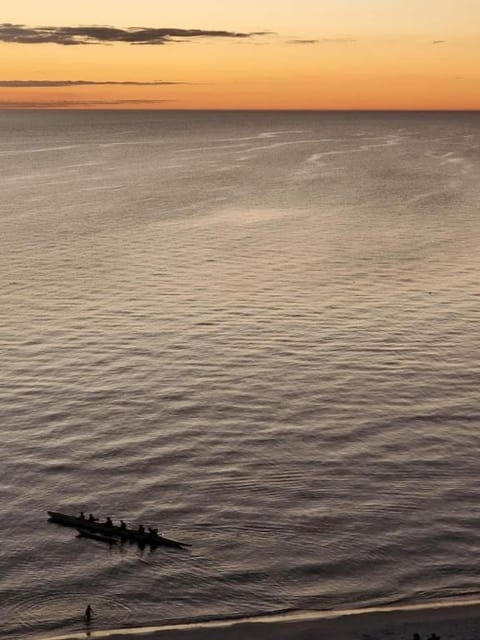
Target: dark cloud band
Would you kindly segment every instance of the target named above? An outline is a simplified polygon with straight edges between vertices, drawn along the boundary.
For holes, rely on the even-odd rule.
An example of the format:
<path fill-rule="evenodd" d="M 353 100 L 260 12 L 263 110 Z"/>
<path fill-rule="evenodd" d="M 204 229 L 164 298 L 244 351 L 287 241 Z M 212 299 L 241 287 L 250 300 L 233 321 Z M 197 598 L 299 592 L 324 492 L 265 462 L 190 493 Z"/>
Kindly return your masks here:
<path fill-rule="evenodd" d="M 171 103 L 176 100 L 153 100 L 131 99 L 120 99 L 118 100 L 88 100 L 84 101 L 70 100 L 62 100 L 45 102 L 23 101 L 0 101 L 0 109 L 47 109 L 76 108 L 102 106 L 112 106 L 152 104 Z"/>
<path fill-rule="evenodd" d="M 3 23 L 0 27 L 0 41 L 9 43 L 28 44 L 35 44 L 50 43 L 67 46 L 78 45 L 125 43 L 135 45 L 162 45 L 181 39 L 188 40 L 200 37 L 215 38 L 249 38 L 256 35 L 264 35 L 263 32 L 246 33 L 220 30 L 213 30 L 166 28 L 134 28 L 122 29 L 108 26 L 64 27 L 60 26 L 32 27 L 17 24 Z"/>
<path fill-rule="evenodd" d="M 154 81 L 150 82 L 132 81 L 101 81 L 79 80 L 0 80 L 0 88 L 17 88 L 54 87 L 67 87 L 90 86 L 163 86 L 189 84 L 190 83 L 167 81 Z"/>

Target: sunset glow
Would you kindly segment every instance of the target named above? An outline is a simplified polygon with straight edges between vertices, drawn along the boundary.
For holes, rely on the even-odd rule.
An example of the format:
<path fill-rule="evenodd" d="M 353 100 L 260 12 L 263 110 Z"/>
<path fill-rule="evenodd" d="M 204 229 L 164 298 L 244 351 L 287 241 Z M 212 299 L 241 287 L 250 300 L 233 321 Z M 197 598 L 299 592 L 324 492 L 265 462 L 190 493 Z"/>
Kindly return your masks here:
<path fill-rule="evenodd" d="M 380 0 L 338 0 L 334 3 L 315 0 L 265 0 L 260 3 L 249 0 L 227 2 L 183 0 L 165 6 L 142 0 L 129 7 L 109 0 L 87 1 L 80 6 L 53 0 L 41 4 L 30 0 L 15 2 L 4 2 L 0 30 L 0 52 L 3 62 L 0 80 L 0 108 L 292 109 L 392 109 L 475 110 L 480 108 L 479 45 L 480 4 L 475 0 L 407 0 L 399 4 Z M 63 86 L 52 86 L 52 81 L 64 82 Z"/>

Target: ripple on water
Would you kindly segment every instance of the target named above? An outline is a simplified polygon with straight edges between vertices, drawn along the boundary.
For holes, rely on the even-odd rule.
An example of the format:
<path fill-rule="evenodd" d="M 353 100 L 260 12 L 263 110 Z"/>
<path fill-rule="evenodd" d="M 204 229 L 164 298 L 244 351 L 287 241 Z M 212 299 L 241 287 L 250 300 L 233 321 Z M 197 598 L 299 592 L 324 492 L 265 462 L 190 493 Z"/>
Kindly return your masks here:
<path fill-rule="evenodd" d="M 84 628 L 84 614 L 87 604 L 91 604 L 94 611 L 94 616 L 101 620 L 103 626 L 122 624 L 127 622 L 132 612 L 128 605 L 115 597 L 95 595 L 91 600 L 86 593 L 74 592 L 54 592 L 17 600 L 16 598 L 7 599 L 5 603 L 5 619 L 12 630 L 22 628 L 41 631 L 57 629 L 63 629 Z"/>
<path fill-rule="evenodd" d="M 8 115 L 18 123 L 1 134 L 12 149 L 57 148 L 47 153 L 9 155 L 2 163 L 8 208 L 1 208 L 0 269 L 2 274 L 0 403 L 2 439 L 0 617 L 15 620 L 22 640 L 43 625 L 75 627 L 89 598 L 108 624 L 210 615 L 220 615 L 305 605 L 319 607 L 371 603 L 479 587 L 480 566 L 476 559 L 479 499 L 478 424 L 478 171 L 447 158 L 476 158 L 464 145 L 463 130 L 478 138 L 478 118 L 471 116 L 284 114 L 214 115 L 148 114 L 76 114 Z M 171 537 L 193 543 L 188 552 L 139 550 L 134 544 L 111 550 L 46 522 L 46 510 L 83 511 L 158 527 Z M 84 182 L 93 180 L 116 189 L 88 191 Z M 237 147 L 213 141 L 233 137 L 249 139 Z M 19 147 L 18 130 L 34 138 Z M 261 143 L 266 134 L 275 136 L 274 146 Z"/>

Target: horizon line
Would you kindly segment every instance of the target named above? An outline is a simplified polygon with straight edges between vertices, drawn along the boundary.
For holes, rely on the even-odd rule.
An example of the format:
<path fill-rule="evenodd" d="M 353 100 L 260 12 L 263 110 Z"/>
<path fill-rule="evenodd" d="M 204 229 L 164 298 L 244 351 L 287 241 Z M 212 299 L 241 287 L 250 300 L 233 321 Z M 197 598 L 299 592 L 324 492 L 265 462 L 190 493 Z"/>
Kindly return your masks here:
<path fill-rule="evenodd" d="M 141 112 L 145 111 L 156 112 L 284 112 L 327 113 L 480 113 L 480 108 L 413 108 L 409 109 L 395 108 L 341 108 L 337 109 L 321 108 L 220 108 L 153 108 L 149 107 L 143 108 L 136 107 L 132 108 L 93 107 L 89 108 L 79 107 L 27 107 L 29 106 L 20 107 L 16 106 L 11 108 L 0 105 L 0 111 L 71 111 L 80 111 L 84 112 L 95 111 L 104 111 Z"/>

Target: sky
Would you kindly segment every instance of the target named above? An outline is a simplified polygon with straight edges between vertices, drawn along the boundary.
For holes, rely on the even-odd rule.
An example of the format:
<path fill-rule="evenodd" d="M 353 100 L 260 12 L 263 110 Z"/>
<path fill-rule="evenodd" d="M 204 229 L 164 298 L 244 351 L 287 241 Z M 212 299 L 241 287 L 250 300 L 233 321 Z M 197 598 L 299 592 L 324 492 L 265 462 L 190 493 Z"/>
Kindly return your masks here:
<path fill-rule="evenodd" d="M 389 109 L 480 110 L 480 0 L 174 0 L 137 0 L 127 3 L 116 0 L 42 0 L 1 0 L 0 13 L 0 108 L 235 109 L 310 109 L 314 110 Z"/>

